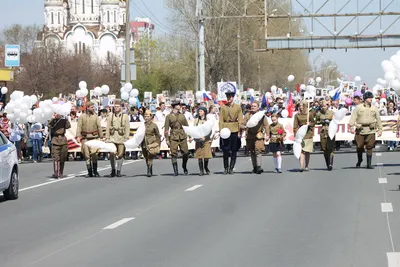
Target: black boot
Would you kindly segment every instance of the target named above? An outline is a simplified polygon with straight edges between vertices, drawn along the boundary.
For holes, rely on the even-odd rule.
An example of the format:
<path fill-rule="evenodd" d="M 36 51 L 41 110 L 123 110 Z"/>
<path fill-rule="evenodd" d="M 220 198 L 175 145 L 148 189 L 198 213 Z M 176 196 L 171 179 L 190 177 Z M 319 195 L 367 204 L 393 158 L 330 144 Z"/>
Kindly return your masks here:
<path fill-rule="evenodd" d="M 224 153 L 223 159 L 224 171 L 224 175 L 227 175 L 229 172 L 229 157 Z"/>
<path fill-rule="evenodd" d="M 86 178 L 91 177 L 93 177 L 93 170 L 91 164 L 89 164 L 87 165 L 88 175 L 87 173 Z"/>
<path fill-rule="evenodd" d="M 229 170 L 229 174 L 234 174 L 234 169 L 236 161 L 236 158 L 231 158 L 231 160 Z"/>
<path fill-rule="evenodd" d="M 189 155 L 183 155 L 183 160 L 182 167 L 185 175 L 188 175 L 187 164 L 189 157 Z"/>
<path fill-rule="evenodd" d="M 97 161 L 96 163 L 92 163 L 93 167 L 93 176 L 96 177 L 100 177 L 100 176 L 97 170 L 98 166 L 98 165 Z"/>
<path fill-rule="evenodd" d="M 174 176 L 178 176 L 179 175 L 178 171 L 178 167 L 176 162 L 174 163 L 172 163 L 174 174 Z"/>
<path fill-rule="evenodd" d="M 360 168 L 361 164 L 363 161 L 363 152 L 357 152 L 358 161 L 357 162 L 356 167 L 359 168 Z"/>
<path fill-rule="evenodd" d="M 203 176 L 204 174 L 204 167 L 203 160 L 199 160 L 198 162 L 199 168 L 200 171 L 199 176 Z"/>
<path fill-rule="evenodd" d="M 263 173 L 263 168 L 262 170 L 261 166 L 257 166 L 256 169 L 256 173 L 259 174 Z"/>
<path fill-rule="evenodd" d="M 153 168 L 152 170 L 153 165 L 151 163 L 150 166 L 150 173 L 153 177 Z"/>
<path fill-rule="evenodd" d="M 374 169 L 374 167 L 372 165 L 372 155 L 367 155 L 367 169 Z"/>
<path fill-rule="evenodd" d="M 204 161 L 204 169 L 206 174 L 209 175 L 210 174 L 210 170 L 208 169 L 208 165 L 209 161 L 210 160 L 206 159 Z"/>
<path fill-rule="evenodd" d="M 122 177 L 121 172 L 122 171 L 117 171 L 116 173 L 116 177 Z"/>
<path fill-rule="evenodd" d="M 52 176 L 50 177 L 56 179 L 58 178 L 58 166 L 56 161 L 53 161 L 53 172 L 54 172 Z"/>
<path fill-rule="evenodd" d="M 324 154 L 324 157 L 327 169 L 329 170 L 329 168 L 330 162 L 328 161 L 330 161 L 329 156 L 330 155 Z"/>
<path fill-rule="evenodd" d="M 58 172 L 59 174 L 59 178 L 64 178 L 64 170 L 65 162 L 59 162 L 59 168 Z"/>
<path fill-rule="evenodd" d="M 147 164 L 147 177 L 151 177 L 152 176 L 151 171 L 151 167 L 150 166 L 152 165 Z"/>
<path fill-rule="evenodd" d="M 110 174 L 106 176 L 109 177 L 115 177 L 116 175 L 116 170 L 114 169 L 112 169 Z"/>
<path fill-rule="evenodd" d="M 334 158 L 333 153 L 331 156 L 330 154 L 329 163 L 328 170 L 331 171 L 333 170 L 333 164 Z"/>

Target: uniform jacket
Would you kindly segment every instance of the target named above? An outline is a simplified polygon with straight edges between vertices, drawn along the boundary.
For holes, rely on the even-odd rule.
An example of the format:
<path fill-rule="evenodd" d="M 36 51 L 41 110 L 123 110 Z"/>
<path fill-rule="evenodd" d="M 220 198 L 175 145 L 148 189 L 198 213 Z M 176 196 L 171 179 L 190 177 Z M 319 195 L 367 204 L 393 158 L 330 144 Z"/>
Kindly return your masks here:
<path fill-rule="evenodd" d="M 68 119 L 63 118 L 59 119 L 54 118 L 49 122 L 48 127 L 50 131 L 52 139 L 51 138 L 51 143 L 55 145 L 67 145 L 68 143 L 67 139 L 65 135 L 67 129 L 71 128 L 71 125 Z"/>
<path fill-rule="evenodd" d="M 184 130 L 182 126 L 188 126 L 188 123 L 184 115 L 179 113 L 180 114 L 174 114 L 172 113 L 166 116 L 164 127 L 165 131 L 165 137 L 169 136 L 171 140 L 183 140 L 187 138 L 187 135 Z M 171 129 L 169 133 L 168 132 L 171 127 Z"/>
<path fill-rule="evenodd" d="M 161 144 L 161 138 L 158 127 L 154 122 L 150 121 L 149 122 L 145 122 L 145 137 L 142 144 L 144 145 L 148 144 L 157 143 Z"/>
<path fill-rule="evenodd" d="M 303 114 L 297 113 L 294 118 L 294 123 L 293 130 L 295 136 L 300 127 L 307 124 L 307 114 Z M 310 111 L 309 116 L 309 127 L 304 139 L 312 139 L 314 135 L 314 130 L 315 122 L 313 114 Z"/>
<path fill-rule="evenodd" d="M 286 135 L 285 129 L 284 129 L 283 125 L 277 122 L 278 123 L 271 123 L 269 127 L 270 133 L 270 143 L 276 143 L 283 142 L 283 140 Z"/>
<path fill-rule="evenodd" d="M 264 116 L 255 127 L 251 128 L 247 128 L 246 133 L 247 131 L 246 139 L 257 139 L 257 134 L 260 133 L 265 133 L 268 137 L 270 135 L 270 131 L 269 124 L 268 120 L 266 116 Z M 246 113 L 246 114 L 243 121 L 242 122 L 242 127 L 240 128 L 245 128 L 245 126 L 250 119 L 254 114 L 250 113 Z M 264 138 L 264 134 L 262 135 Z"/>
<path fill-rule="evenodd" d="M 234 133 L 239 132 L 241 124 L 242 126 L 243 124 L 243 116 L 241 107 L 238 105 L 233 103 L 232 105 L 225 105 L 221 107 L 221 109 L 219 121 L 219 129 L 227 128 L 231 130 L 230 131 Z"/>
<path fill-rule="evenodd" d="M 316 116 L 316 124 L 318 124 L 322 125 L 321 132 L 321 134 L 325 134 L 328 133 L 329 127 L 329 125 L 333 118 L 334 113 L 332 110 L 328 110 L 325 112 L 323 112 L 322 110 L 318 112 Z"/>
<path fill-rule="evenodd" d="M 81 137 L 85 139 L 88 139 L 103 138 L 103 134 L 99 118 L 96 114 L 90 114 L 84 113 L 79 117 L 78 122 L 76 135 L 78 138 Z"/>
<path fill-rule="evenodd" d="M 106 137 L 107 141 L 117 144 L 122 144 L 129 139 L 130 131 L 130 127 L 129 116 L 121 112 L 117 114 L 113 113 L 109 114 L 107 120 Z"/>
<path fill-rule="evenodd" d="M 374 134 L 378 131 L 382 131 L 382 126 L 381 119 L 379 114 L 379 110 L 374 106 L 370 106 L 364 103 L 357 106 L 353 112 L 351 116 L 349 125 L 352 127 L 355 126 L 357 130 L 357 133 L 363 135 Z"/>

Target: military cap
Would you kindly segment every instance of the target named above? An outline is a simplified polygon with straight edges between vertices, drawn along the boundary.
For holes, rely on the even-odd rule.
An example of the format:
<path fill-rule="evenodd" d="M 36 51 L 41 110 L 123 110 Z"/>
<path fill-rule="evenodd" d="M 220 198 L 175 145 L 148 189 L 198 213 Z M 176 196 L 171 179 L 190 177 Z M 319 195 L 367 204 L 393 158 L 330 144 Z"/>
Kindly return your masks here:
<path fill-rule="evenodd" d="M 152 112 L 150 110 L 146 110 L 144 114 L 146 116 L 152 116 Z"/>
<path fill-rule="evenodd" d="M 364 100 L 370 98 L 374 98 L 374 96 L 372 92 L 368 91 L 366 92 L 365 92 L 363 96 Z"/>
<path fill-rule="evenodd" d="M 121 100 L 119 99 L 115 99 L 114 101 L 114 105 L 121 105 Z"/>
<path fill-rule="evenodd" d="M 174 107 L 177 105 L 181 105 L 181 104 L 180 100 L 176 100 L 172 102 L 171 101 L 171 106 Z"/>
<path fill-rule="evenodd" d="M 199 110 L 203 110 L 206 116 L 208 112 L 207 111 L 206 107 L 199 107 L 197 111 L 197 114 Z"/>

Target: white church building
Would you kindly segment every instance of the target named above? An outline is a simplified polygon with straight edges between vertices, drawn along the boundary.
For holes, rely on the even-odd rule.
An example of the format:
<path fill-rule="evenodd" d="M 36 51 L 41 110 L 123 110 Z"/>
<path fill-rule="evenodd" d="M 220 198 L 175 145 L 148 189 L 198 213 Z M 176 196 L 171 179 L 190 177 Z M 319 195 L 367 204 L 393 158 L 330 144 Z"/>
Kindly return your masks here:
<path fill-rule="evenodd" d="M 59 44 L 66 48 L 72 53 L 81 53 L 91 51 L 93 57 L 97 59 L 102 60 L 113 54 L 122 59 L 125 48 L 125 32 L 126 4 L 125 0 L 44 0 L 44 7 L 45 23 L 42 31 L 38 37 L 37 45 L 40 46 L 46 45 L 52 42 Z"/>

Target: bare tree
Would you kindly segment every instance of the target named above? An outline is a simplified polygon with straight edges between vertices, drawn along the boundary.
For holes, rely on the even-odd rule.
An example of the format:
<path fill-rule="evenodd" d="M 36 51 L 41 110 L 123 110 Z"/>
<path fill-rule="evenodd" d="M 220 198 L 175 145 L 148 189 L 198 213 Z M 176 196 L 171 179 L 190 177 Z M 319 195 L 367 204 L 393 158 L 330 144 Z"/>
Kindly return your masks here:
<path fill-rule="evenodd" d="M 39 26 L 35 24 L 31 25 L 23 26 L 19 24 L 15 24 L 5 28 L 2 33 L 2 37 L 1 38 L 3 43 L 12 44 L 17 44 L 21 45 L 21 53 L 28 53 L 32 51 L 34 47 L 34 44 L 37 38 L 37 34 L 38 34 L 40 30 Z"/>

